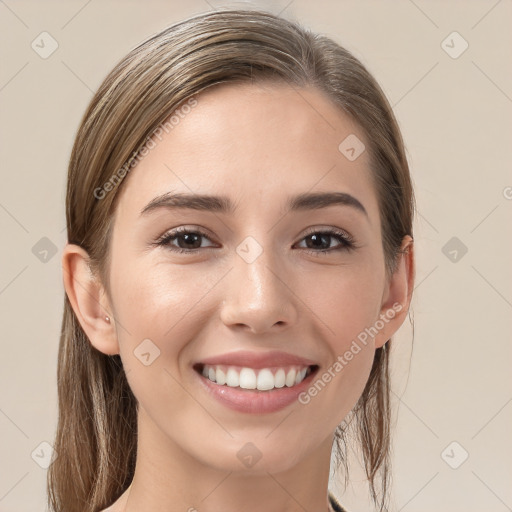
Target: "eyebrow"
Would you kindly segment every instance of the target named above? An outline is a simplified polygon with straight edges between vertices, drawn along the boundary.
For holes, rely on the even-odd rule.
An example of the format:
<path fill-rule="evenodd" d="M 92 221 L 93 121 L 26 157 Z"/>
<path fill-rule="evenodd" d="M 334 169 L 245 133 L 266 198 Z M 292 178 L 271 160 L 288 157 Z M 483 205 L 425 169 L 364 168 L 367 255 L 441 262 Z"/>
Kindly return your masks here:
<path fill-rule="evenodd" d="M 200 194 L 178 193 L 173 193 L 169 192 L 153 198 L 141 211 L 141 217 L 159 209 L 190 209 L 230 214 L 234 213 L 236 209 L 235 205 L 227 196 L 217 196 Z M 295 196 L 289 197 L 286 206 L 291 211 L 302 211 L 326 208 L 335 205 L 347 206 L 356 209 L 368 217 L 368 213 L 362 203 L 352 195 L 342 192 L 318 192 L 314 193 L 303 193 Z"/>

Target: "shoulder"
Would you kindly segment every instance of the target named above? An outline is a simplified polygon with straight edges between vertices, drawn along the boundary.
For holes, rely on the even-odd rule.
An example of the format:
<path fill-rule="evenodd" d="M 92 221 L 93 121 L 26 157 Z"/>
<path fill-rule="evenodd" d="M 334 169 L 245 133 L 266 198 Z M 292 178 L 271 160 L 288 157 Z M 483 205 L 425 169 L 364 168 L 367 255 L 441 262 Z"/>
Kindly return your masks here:
<path fill-rule="evenodd" d="M 334 496 L 330 493 L 329 492 L 328 498 L 329 496 L 329 501 L 334 512 L 348 512 L 345 508 L 341 506 Z"/>

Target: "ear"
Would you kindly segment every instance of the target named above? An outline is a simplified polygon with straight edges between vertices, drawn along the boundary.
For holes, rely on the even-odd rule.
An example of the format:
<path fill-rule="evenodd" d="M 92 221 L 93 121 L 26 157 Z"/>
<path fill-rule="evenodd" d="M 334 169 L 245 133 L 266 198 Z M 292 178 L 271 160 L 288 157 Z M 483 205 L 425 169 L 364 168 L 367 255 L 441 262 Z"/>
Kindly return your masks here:
<path fill-rule="evenodd" d="M 375 344 L 375 348 L 381 348 L 402 325 L 409 310 L 414 285 L 415 273 L 415 267 L 413 245 L 413 239 L 407 234 L 402 241 L 398 257 L 397 268 L 391 277 L 388 280 L 383 296 L 382 304 L 379 316 L 380 323 L 376 325 L 385 324 L 374 338 Z"/>
<path fill-rule="evenodd" d="M 78 245 L 68 243 L 64 249 L 62 257 L 63 279 L 65 290 L 75 313 L 85 333 L 94 347 L 101 352 L 107 355 L 119 354 L 119 347 L 112 311 L 105 288 L 97 277 L 93 275 L 89 263 L 88 253 Z M 107 315 L 110 320 L 106 319 Z"/>

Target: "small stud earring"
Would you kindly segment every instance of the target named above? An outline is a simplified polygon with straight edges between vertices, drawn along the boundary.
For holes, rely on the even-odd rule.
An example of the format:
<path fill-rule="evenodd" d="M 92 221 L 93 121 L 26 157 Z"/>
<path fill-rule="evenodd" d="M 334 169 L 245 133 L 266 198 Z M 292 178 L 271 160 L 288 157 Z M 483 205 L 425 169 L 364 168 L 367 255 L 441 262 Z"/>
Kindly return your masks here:
<path fill-rule="evenodd" d="M 108 322 L 109 324 L 110 320 L 110 319 L 107 315 L 105 318 L 106 322 Z"/>

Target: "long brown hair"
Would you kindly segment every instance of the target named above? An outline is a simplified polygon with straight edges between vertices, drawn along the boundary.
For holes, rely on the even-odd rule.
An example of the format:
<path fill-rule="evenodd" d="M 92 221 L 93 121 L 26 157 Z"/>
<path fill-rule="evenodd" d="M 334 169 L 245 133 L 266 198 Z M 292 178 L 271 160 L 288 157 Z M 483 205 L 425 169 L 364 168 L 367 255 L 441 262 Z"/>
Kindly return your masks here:
<path fill-rule="evenodd" d="M 197 15 L 173 25 L 144 41 L 119 62 L 105 79 L 91 101 L 79 126 L 69 163 L 66 204 L 68 242 L 80 246 L 88 252 L 91 271 L 101 279 L 109 295 L 109 252 L 116 201 L 124 180 L 111 181 L 134 157 L 155 131 L 179 106 L 206 88 L 234 81 L 282 81 L 297 87 L 313 85 L 326 93 L 332 102 L 353 118 L 368 136 L 372 175 L 379 202 L 386 271 L 390 274 L 395 270 L 402 238 L 412 234 L 414 207 L 413 191 L 402 139 L 396 120 L 382 90 L 360 61 L 330 38 L 313 33 L 299 24 L 262 11 L 226 10 Z M 54 512 L 95 512 L 112 504 L 128 487 L 134 475 L 137 440 L 137 401 L 128 384 L 120 357 L 105 355 L 91 346 L 65 294 L 58 364 L 58 392 L 59 414 L 54 446 L 57 455 L 48 471 L 48 503 Z M 355 427 L 355 442 L 361 449 L 373 499 L 384 510 L 389 485 L 390 443 L 390 414 L 389 351 L 391 345 L 390 341 L 376 351 L 370 376 L 363 393 L 350 415 L 352 420 L 343 422 L 336 430 L 337 455 L 345 465 L 345 483 L 348 478 L 346 443 L 350 425 Z M 110 180 L 108 193 L 104 186 Z M 377 477 L 381 476 L 378 490 Z"/>

